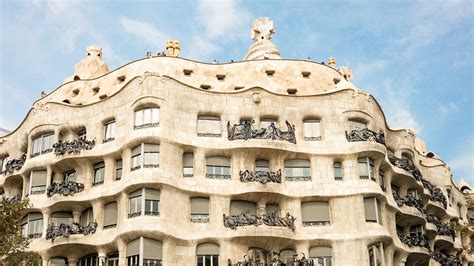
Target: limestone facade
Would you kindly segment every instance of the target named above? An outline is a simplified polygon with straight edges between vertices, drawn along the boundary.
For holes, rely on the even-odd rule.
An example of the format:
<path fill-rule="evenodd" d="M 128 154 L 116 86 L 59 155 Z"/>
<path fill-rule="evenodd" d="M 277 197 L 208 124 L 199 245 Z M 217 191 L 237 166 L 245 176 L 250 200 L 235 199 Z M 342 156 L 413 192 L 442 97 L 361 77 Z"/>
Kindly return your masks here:
<path fill-rule="evenodd" d="M 30 249 L 41 254 L 43 265 L 225 265 L 251 260 L 269 264 L 273 259 L 289 263 L 294 259 L 313 258 L 316 265 L 439 265 L 434 254 L 455 255 L 462 246 L 460 238 L 438 231 L 449 231 L 451 222 L 468 219 L 465 197 L 453 182 L 449 168 L 441 159 L 429 155 L 413 131 L 407 129 L 393 130 L 388 127 L 383 111 L 373 96 L 357 88 L 334 67 L 313 62 L 281 59 L 254 60 L 216 65 L 197 62 L 177 57 L 158 56 L 137 60 L 97 78 L 70 81 L 36 102 L 18 128 L 0 139 L 0 156 L 3 174 L 0 178 L 0 187 L 4 197 L 28 198 L 33 205 L 25 215 L 25 235 L 32 238 Z M 246 170 L 253 173 L 280 173 L 280 179 L 261 182 L 241 179 Z M 74 193 L 54 191 L 51 186 L 67 182 Z M 70 224 L 77 222 L 68 235 L 51 225 Z M 296 220 L 285 220 L 287 213 Z"/>

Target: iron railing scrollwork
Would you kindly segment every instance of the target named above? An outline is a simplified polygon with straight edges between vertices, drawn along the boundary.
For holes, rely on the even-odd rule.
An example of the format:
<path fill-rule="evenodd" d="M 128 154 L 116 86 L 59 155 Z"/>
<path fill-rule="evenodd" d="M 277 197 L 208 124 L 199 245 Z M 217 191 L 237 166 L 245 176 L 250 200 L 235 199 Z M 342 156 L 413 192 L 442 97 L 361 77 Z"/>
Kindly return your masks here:
<path fill-rule="evenodd" d="M 418 199 L 411 195 L 408 195 L 404 198 L 401 197 L 398 191 L 394 190 L 392 190 L 393 197 L 398 207 L 400 207 L 404 205 L 416 208 L 419 211 L 424 215 L 426 214 L 426 211 L 423 205 L 423 204 L 422 200 Z"/>
<path fill-rule="evenodd" d="M 66 224 L 62 223 L 58 225 L 53 224 L 49 224 L 47 229 L 46 232 L 46 238 L 47 240 L 51 239 L 53 242 L 56 238 L 60 237 L 64 237 L 68 238 L 71 235 L 77 234 L 81 234 L 85 235 L 92 234 L 96 232 L 97 224 L 98 226 L 97 222 L 94 221 L 89 223 L 89 224 L 84 226 L 78 223 L 79 222 L 74 222 L 71 224 Z"/>
<path fill-rule="evenodd" d="M 95 145 L 95 139 L 90 141 L 90 140 L 83 139 L 81 138 L 82 139 L 78 139 L 71 141 L 66 141 L 58 140 L 60 141 L 54 144 L 53 143 L 54 153 L 54 154 L 58 156 L 61 155 L 74 153 L 75 154 L 79 153 L 83 150 L 91 150 Z"/>
<path fill-rule="evenodd" d="M 8 160 L 5 165 L 5 170 L 3 171 L 3 175 L 5 175 L 9 173 L 14 173 L 12 172 L 20 170 L 23 166 L 26 160 L 26 154 L 23 154 L 20 158 Z"/>
<path fill-rule="evenodd" d="M 437 229 L 437 234 L 440 235 L 449 236 L 453 238 L 453 242 L 454 241 L 456 236 L 456 232 L 454 228 L 448 223 L 444 223 L 437 217 L 431 214 L 427 214 L 426 218 L 427 222 L 431 223 L 435 225 Z"/>
<path fill-rule="evenodd" d="M 235 229 L 240 226 L 247 226 L 251 225 L 258 226 L 264 224 L 268 226 L 286 227 L 295 230 L 295 226 L 294 221 L 297 219 L 290 214 L 288 212 L 285 217 L 281 218 L 279 214 L 280 210 L 276 209 L 270 214 L 264 214 L 260 216 L 252 214 L 247 210 L 243 210 L 241 214 L 235 215 L 223 215 L 224 226 L 233 229 Z"/>
<path fill-rule="evenodd" d="M 430 257 L 434 260 L 438 262 L 442 265 L 457 266 L 461 266 L 462 264 L 461 260 L 460 258 L 456 256 L 450 255 L 440 252 L 434 252 L 430 254 Z"/>
<path fill-rule="evenodd" d="M 191 221 L 193 223 L 209 223 L 209 214 L 191 214 L 190 222 Z"/>
<path fill-rule="evenodd" d="M 404 235 L 402 232 L 398 231 L 397 230 L 397 234 L 401 242 L 409 246 L 409 247 L 416 246 L 423 247 L 429 249 L 430 249 L 429 242 L 425 235 Z"/>
<path fill-rule="evenodd" d="M 446 197 L 443 193 L 440 188 L 434 188 L 430 196 L 430 200 L 440 202 L 443 204 L 444 209 L 448 208 L 447 207 L 447 201 Z"/>
<path fill-rule="evenodd" d="M 134 130 L 148 128 L 157 127 L 159 126 L 159 122 L 155 122 L 157 123 L 149 123 L 140 125 L 136 125 L 134 126 Z"/>
<path fill-rule="evenodd" d="M 228 140 L 237 140 L 260 139 L 267 139 L 287 141 L 291 143 L 296 144 L 295 130 L 295 126 L 290 124 L 288 121 L 285 121 L 287 126 L 287 131 L 282 131 L 281 129 L 277 128 L 274 122 L 271 122 L 267 128 L 262 128 L 258 130 L 252 130 L 252 124 L 256 121 L 252 120 L 253 121 L 242 121 L 238 124 L 231 125 L 228 121 L 227 128 L 227 134 Z"/>
<path fill-rule="evenodd" d="M 84 184 L 75 182 L 73 181 L 66 180 L 60 183 L 53 182 L 48 188 L 47 191 L 47 196 L 50 197 L 56 194 L 59 194 L 65 196 L 74 196 L 75 193 L 78 193 L 84 190 Z"/>
<path fill-rule="evenodd" d="M 231 179 L 231 175 L 229 174 L 206 174 L 206 178 L 211 179 Z"/>
<path fill-rule="evenodd" d="M 384 134 L 383 132 L 377 133 L 367 128 L 362 129 L 358 130 L 353 130 L 349 132 L 346 131 L 346 138 L 349 142 L 368 141 L 372 141 L 385 145 L 385 139 Z"/>
<path fill-rule="evenodd" d="M 281 169 L 279 169 L 279 170 L 275 172 L 267 171 L 252 171 L 248 170 L 242 171 L 239 172 L 241 182 L 259 182 L 263 184 L 269 183 L 270 182 L 277 183 L 281 183 Z"/>
<path fill-rule="evenodd" d="M 228 263 L 229 266 L 283 266 L 287 265 L 296 266 L 314 266 L 320 264 L 315 264 L 314 260 L 310 258 L 306 258 L 306 255 L 303 253 L 293 255 L 292 262 L 283 262 L 279 257 L 281 252 L 277 252 L 273 250 L 269 252 L 271 257 L 270 261 L 266 262 L 257 261 L 257 260 L 254 256 L 246 254 L 243 256 L 243 260 L 233 264 L 229 258 Z"/>

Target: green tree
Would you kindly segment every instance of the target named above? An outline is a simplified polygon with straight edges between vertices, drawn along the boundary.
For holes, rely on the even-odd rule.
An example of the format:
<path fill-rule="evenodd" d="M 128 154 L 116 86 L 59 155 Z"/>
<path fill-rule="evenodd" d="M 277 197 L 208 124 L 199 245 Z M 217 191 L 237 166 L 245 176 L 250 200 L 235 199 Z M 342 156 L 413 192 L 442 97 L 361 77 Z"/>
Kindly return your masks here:
<path fill-rule="evenodd" d="M 31 206 L 28 200 L 21 200 L 17 198 L 10 198 L 2 197 L 0 204 L 0 265 L 19 265 L 23 262 L 26 265 L 38 265 L 42 258 L 37 253 L 26 251 L 30 243 L 30 239 L 26 238 L 21 235 L 21 230 L 20 221 L 25 213 L 25 210 Z"/>

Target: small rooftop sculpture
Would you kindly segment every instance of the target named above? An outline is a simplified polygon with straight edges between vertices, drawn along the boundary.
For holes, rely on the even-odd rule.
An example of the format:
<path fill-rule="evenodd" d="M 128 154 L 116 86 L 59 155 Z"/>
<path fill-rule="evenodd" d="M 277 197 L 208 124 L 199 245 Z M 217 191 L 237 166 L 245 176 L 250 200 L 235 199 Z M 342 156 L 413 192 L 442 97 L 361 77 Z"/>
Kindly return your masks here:
<path fill-rule="evenodd" d="M 102 48 L 94 44 L 86 48 L 86 57 L 80 61 L 75 65 L 74 77 L 73 78 L 74 80 L 81 79 L 93 79 L 103 75 L 109 72 L 107 64 L 103 61 L 102 56 Z"/>
<path fill-rule="evenodd" d="M 275 32 L 273 21 L 266 17 L 260 17 L 255 20 L 252 25 L 252 30 L 251 37 L 254 41 L 254 44 L 250 47 L 248 52 L 246 56 L 244 57 L 244 61 L 248 60 L 263 59 L 281 59 L 279 50 L 277 48 L 274 44 L 270 42 L 271 37 Z"/>

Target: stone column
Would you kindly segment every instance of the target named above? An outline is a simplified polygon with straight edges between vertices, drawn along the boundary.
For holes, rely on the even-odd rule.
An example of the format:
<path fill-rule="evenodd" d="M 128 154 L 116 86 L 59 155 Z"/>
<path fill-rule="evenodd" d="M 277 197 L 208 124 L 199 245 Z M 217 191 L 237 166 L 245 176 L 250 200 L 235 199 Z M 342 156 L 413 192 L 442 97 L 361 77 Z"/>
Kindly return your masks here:
<path fill-rule="evenodd" d="M 128 198 L 126 193 L 122 192 L 118 198 L 117 201 L 117 208 L 118 212 L 117 223 L 117 227 L 121 227 L 123 221 L 124 223 L 128 217 L 128 211 L 127 207 L 128 205 L 128 201 L 127 203 Z"/>
<path fill-rule="evenodd" d="M 264 199 L 262 199 L 257 202 L 257 215 L 262 215 L 266 213 L 266 200 Z"/>
<path fill-rule="evenodd" d="M 98 254 L 98 262 L 99 262 L 98 266 L 106 266 L 106 255 L 105 251 L 99 251 Z"/>
<path fill-rule="evenodd" d="M 206 157 L 203 150 L 198 148 L 194 154 L 194 174 L 195 178 L 200 179 L 201 179 L 205 178 L 206 168 Z"/>
<path fill-rule="evenodd" d="M 109 184 L 113 182 L 115 178 L 115 159 L 110 157 L 106 157 L 104 160 L 105 169 L 104 184 Z"/>
<path fill-rule="evenodd" d="M 43 217 L 43 230 L 42 237 L 46 237 L 46 235 L 47 229 L 50 223 L 50 212 L 46 212 L 48 211 L 42 213 Z"/>
<path fill-rule="evenodd" d="M 122 155 L 122 180 L 130 175 L 131 165 L 131 156 L 132 152 L 130 148 L 125 148 Z"/>
<path fill-rule="evenodd" d="M 95 201 L 92 205 L 93 211 L 94 220 L 96 221 L 98 225 L 97 228 L 98 231 L 102 230 L 103 226 L 103 220 L 104 206 L 103 202 L 99 201 Z"/>
<path fill-rule="evenodd" d="M 78 258 L 74 257 L 68 257 L 68 266 L 77 266 L 78 262 Z"/>
<path fill-rule="evenodd" d="M 20 192 L 20 195 L 22 199 L 25 199 L 27 194 L 29 194 L 29 177 L 25 175 L 22 175 L 23 184 L 22 189 Z M 13 196 L 15 196 L 14 194 Z"/>
<path fill-rule="evenodd" d="M 52 173 L 52 169 L 51 165 L 48 165 L 46 168 L 47 171 L 46 186 L 47 187 L 51 185 L 53 176 L 52 175 L 53 171 Z"/>
<path fill-rule="evenodd" d="M 121 238 L 119 238 L 118 241 L 117 246 L 118 244 L 119 260 L 119 265 L 121 265 L 125 266 L 126 264 L 126 242 Z"/>
<path fill-rule="evenodd" d="M 47 258 L 43 258 L 42 261 L 42 266 L 48 266 L 49 264 L 49 260 Z"/>
<path fill-rule="evenodd" d="M 79 211 L 73 211 L 73 221 L 79 223 L 80 221 L 81 212 Z"/>

